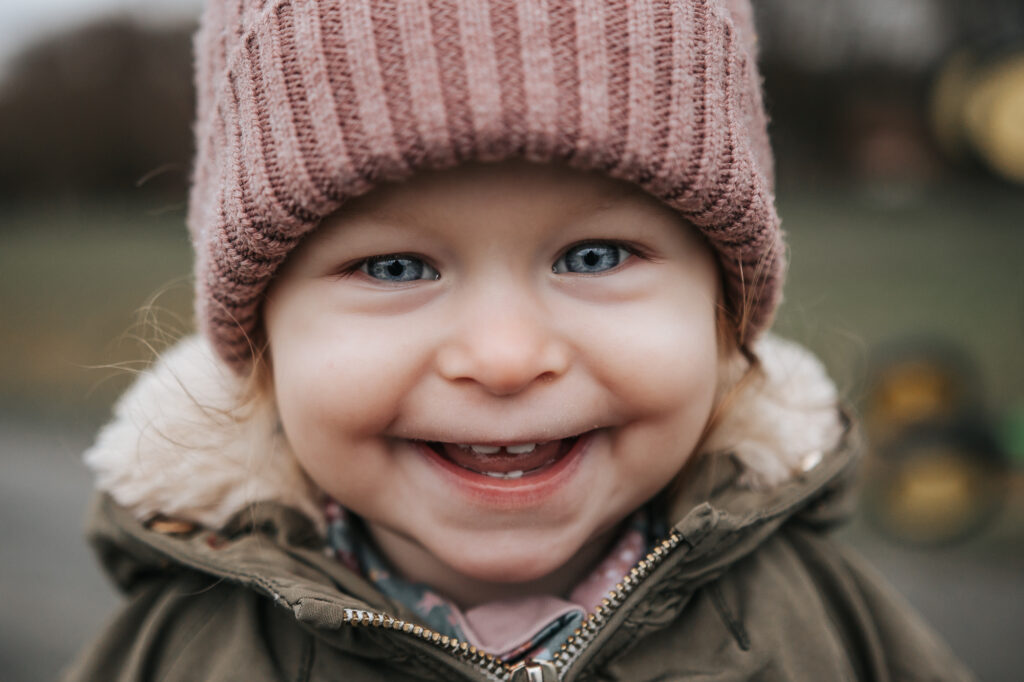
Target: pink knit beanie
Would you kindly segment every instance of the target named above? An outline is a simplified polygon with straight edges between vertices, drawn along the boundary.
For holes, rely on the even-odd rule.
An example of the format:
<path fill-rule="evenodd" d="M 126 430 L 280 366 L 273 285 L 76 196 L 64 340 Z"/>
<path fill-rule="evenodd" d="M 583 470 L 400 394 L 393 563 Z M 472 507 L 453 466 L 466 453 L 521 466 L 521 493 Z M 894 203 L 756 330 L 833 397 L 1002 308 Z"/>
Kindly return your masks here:
<path fill-rule="evenodd" d="M 755 61 L 755 36 L 748 0 L 209 0 L 196 41 L 198 103 L 196 159 L 188 219 L 196 255 L 197 319 L 222 356 L 239 371 L 247 369 L 260 342 L 260 308 L 269 282 L 301 238 L 348 200 L 383 182 L 404 180 L 419 170 L 446 168 L 468 160 L 493 161 L 514 157 L 596 170 L 637 185 L 672 208 L 706 235 L 725 273 L 727 308 L 749 337 L 769 324 L 779 298 L 784 264 L 782 239 L 773 198 L 772 160 Z"/>

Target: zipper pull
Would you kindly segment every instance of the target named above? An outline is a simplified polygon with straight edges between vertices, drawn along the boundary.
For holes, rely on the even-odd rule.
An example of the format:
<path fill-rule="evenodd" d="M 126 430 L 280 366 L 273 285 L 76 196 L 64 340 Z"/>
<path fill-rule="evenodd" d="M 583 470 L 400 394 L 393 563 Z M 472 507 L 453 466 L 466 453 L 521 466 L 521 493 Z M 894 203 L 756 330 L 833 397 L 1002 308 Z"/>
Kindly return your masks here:
<path fill-rule="evenodd" d="M 545 661 L 536 661 L 531 659 L 517 664 L 511 669 L 511 682 L 558 682 L 558 677 L 556 667 L 552 663 Z"/>

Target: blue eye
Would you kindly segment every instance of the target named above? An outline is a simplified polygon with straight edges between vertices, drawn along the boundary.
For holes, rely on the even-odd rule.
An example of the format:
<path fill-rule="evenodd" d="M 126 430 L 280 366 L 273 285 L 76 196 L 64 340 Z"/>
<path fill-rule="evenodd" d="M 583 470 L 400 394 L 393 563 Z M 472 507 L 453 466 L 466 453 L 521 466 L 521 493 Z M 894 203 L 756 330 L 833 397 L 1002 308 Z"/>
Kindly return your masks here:
<path fill-rule="evenodd" d="M 555 263 L 552 271 L 559 274 L 570 273 L 592 274 L 608 271 L 618 266 L 629 257 L 630 251 L 618 244 L 606 242 L 592 242 L 574 246 L 567 250 Z"/>
<path fill-rule="evenodd" d="M 363 262 L 360 269 L 372 278 L 388 282 L 409 282 L 423 279 L 436 280 L 440 277 L 439 273 L 432 267 L 419 258 L 401 255 L 387 255 L 370 258 Z"/>

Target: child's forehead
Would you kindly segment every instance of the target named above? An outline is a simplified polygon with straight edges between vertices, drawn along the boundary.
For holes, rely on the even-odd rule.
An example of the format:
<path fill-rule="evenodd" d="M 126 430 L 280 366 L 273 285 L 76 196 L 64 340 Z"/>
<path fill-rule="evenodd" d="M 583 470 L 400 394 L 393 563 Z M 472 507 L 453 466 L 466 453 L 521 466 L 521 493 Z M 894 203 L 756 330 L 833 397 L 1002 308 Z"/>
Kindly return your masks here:
<path fill-rule="evenodd" d="M 537 164 L 515 160 L 489 164 L 473 163 L 446 170 L 421 172 L 405 181 L 381 185 L 346 204 L 338 214 L 343 216 L 384 218 L 390 222 L 406 223 L 422 221 L 429 218 L 445 219 L 469 211 L 482 213 L 516 211 L 524 215 L 554 213 L 565 219 L 574 219 L 618 208 L 634 207 L 648 210 L 669 211 L 660 202 L 633 185 L 604 175 L 553 164 Z"/>

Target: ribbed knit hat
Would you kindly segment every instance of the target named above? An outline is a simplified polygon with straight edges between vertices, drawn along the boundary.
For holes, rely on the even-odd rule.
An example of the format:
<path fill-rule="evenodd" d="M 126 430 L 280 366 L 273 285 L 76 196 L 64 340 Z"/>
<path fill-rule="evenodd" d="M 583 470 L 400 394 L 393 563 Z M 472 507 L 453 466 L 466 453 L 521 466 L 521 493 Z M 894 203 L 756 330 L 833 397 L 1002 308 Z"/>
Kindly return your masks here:
<path fill-rule="evenodd" d="M 488 162 L 516 157 L 596 170 L 637 185 L 678 212 L 704 234 L 719 258 L 725 276 L 727 309 L 752 335 L 769 324 L 780 295 L 784 256 L 773 196 L 772 160 L 755 61 L 755 34 L 746 0 L 209 0 L 196 39 L 198 107 L 196 124 L 197 150 L 188 220 L 196 255 L 197 317 L 222 357 L 243 372 L 261 339 L 260 313 L 267 286 L 284 259 L 320 220 L 379 183 L 406 179 L 419 170 L 447 168 L 468 160 Z"/>

